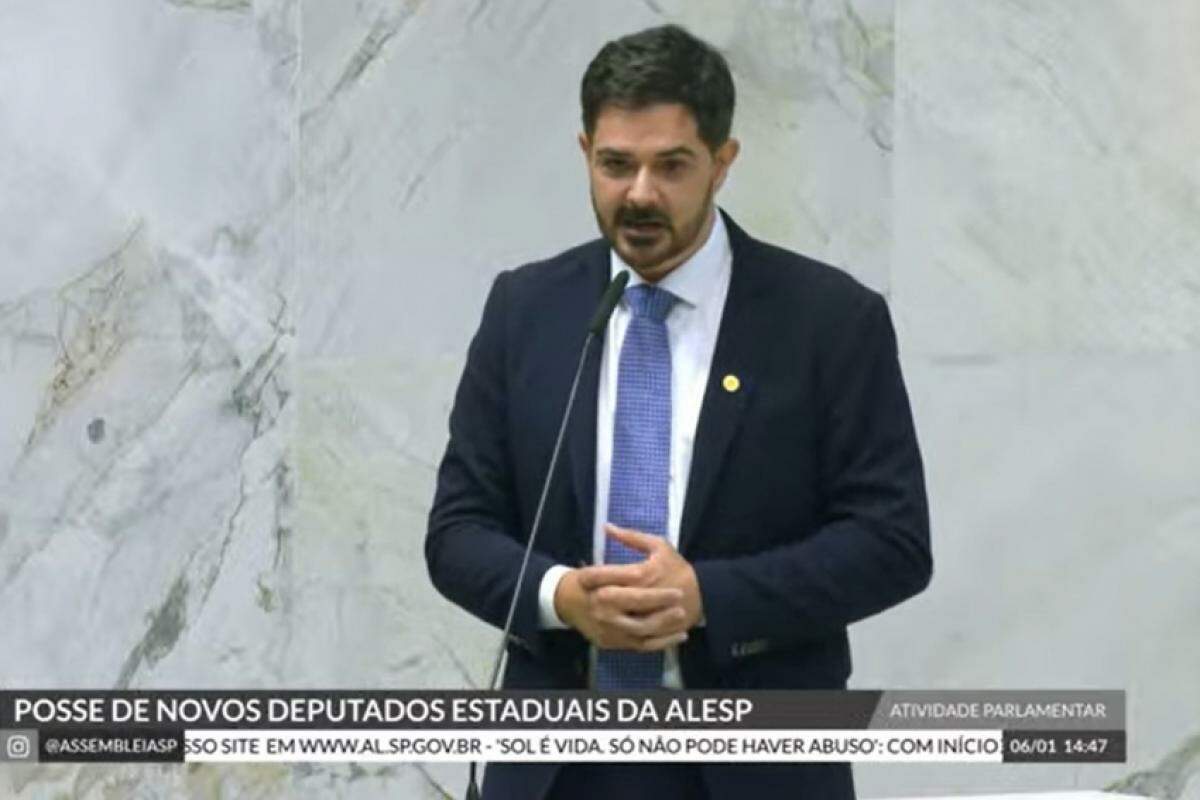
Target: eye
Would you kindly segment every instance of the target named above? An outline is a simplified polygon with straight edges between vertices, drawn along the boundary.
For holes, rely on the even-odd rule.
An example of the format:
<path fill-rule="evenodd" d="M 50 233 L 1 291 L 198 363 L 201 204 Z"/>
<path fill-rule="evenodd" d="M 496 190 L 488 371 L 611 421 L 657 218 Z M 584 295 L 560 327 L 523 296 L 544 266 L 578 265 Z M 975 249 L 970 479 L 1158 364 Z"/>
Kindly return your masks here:
<path fill-rule="evenodd" d="M 661 171 L 668 176 L 675 176 L 680 174 L 684 171 L 686 164 L 682 159 L 670 159 L 661 163 Z"/>
<path fill-rule="evenodd" d="M 600 166 L 603 171 L 612 176 L 620 176 L 628 173 L 630 169 L 630 163 L 624 159 L 614 158 L 602 158 L 600 161 Z"/>

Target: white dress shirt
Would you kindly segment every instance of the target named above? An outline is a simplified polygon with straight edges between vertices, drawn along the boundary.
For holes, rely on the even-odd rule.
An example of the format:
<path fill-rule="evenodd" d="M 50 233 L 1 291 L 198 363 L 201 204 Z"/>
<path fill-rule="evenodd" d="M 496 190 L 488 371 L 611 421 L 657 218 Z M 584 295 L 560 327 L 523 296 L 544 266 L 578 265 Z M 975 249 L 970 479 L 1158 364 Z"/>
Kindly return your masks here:
<path fill-rule="evenodd" d="M 691 466 L 694 438 L 730 281 L 732 256 L 723 217 L 714 208 L 715 219 L 708 238 L 700 249 L 656 284 L 678 298 L 666 319 L 671 358 L 671 445 L 668 493 L 668 539 L 677 548 L 686 489 Z M 612 313 L 606 332 L 600 367 L 597 399 L 595 512 L 593 532 L 593 563 L 603 564 L 612 458 L 613 425 L 616 403 L 620 354 L 631 313 L 623 297 Z M 539 587 L 540 622 L 544 628 L 566 628 L 554 609 L 554 595 L 560 580 L 570 569 L 558 564 L 547 571 Z M 683 688 L 676 648 L 665 651 L 663 686 L 670 688 Z M 614 277 L 622 270 L 630 271 L 629 287 L 646 282 L 612 250 L 610 254 L 610 274 Z M 594 668 L 595 647 L 591 657 Z"/>

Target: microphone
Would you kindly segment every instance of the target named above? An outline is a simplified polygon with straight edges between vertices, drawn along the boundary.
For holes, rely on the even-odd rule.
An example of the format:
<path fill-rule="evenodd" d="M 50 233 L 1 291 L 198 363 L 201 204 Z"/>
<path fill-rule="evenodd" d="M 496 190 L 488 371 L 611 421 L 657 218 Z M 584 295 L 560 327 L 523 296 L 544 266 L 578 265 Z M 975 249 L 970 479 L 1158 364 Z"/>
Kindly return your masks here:
<path fill-rule="evenodd" d="M 610 282 L 601 298 L 600 302 L 589 323 L 588 330 L 590 335 L 600 335 L 604 329 L 629 280 L 629 272 L 623 270 L 614 278 Z M 590 336 L 584 347 L 585 352 L 590 340 Z M 570 404 L 568 404 L 568 414 L 570 409 Z"/>
<path fill-rule="evenodd" d="M 581 350 L 577 366 L 561 421 L 522 560 L 488 685 L 488 691 L 495 691 L 503 662 L 519 595 L 540 523 L 580 381 L 584 364 L 593 340 L 602 334 L 629 280 L 629 272 L 623 269 L 608 284 L 587 327 L 588 332 Z M 465 800 L 481 800 L 476 780 L 477 762 L 471 761 L 469 769 L 469 782 Z"/>

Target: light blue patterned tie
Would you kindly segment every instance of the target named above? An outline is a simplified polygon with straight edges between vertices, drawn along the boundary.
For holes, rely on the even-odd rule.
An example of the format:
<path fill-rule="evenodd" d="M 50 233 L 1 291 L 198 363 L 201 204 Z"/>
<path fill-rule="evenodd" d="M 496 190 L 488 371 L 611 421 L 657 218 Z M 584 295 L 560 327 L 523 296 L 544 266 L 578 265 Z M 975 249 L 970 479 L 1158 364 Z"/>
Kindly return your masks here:
<path fill-rule="evenodd" d="M 671 428 L 671 359 L 665 318 L 678 298 L 648 283 L 627 288 L 625 296 L 632 314 L 620 353 L 607 520 L 615 525 L 667 537 Z M 662 683 L 663 661 L 662 652 L 646 653 L 621 650 L 598 650 L 595 682 L 598 689 L 623 690 L 660 688 Z M 604 561 L 609 564 L 630 564 L 643 560 L 645 555 L 606 536 Z"/>

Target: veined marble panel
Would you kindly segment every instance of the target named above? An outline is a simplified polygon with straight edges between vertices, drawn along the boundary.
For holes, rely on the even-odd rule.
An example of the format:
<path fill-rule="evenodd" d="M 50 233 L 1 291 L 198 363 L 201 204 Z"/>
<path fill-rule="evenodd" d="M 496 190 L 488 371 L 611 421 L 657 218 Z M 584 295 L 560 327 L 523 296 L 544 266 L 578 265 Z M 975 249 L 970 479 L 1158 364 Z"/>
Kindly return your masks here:
<path fill-rule="evenodd" d="M 904 607 L 854 628 L 857 686 L 1111 687 L 1129 691 L 1129 764 L 1118 766 L 1028 766 L 1018 770 L 932 766 L 920 770 L 864 765 L 856 770 L 864 794 L 926 794 L 958 790 L 1118 787 L 1168 797 L 1197 797 L 1200 757 L 1193 739 L 1200 729 L 1200 650 L 1192 633 L 1200 616 L 1196 577 L 1200 556 L 1200 499 L 1193 476 L 1200 473 L 1200 191 L 1200 52 L 1193 47 L 1200 9 L 1190 2 L 930 2 L 900 4 L 897 17 L 893 306 L 928 470 L 935 553 L 935 579 L 928 592 Z"/>
<path fill-rule="evenodd" d="M 85 765 L 47 764 L 31 768 L 17 769 L 6 765 L 0 787 L 12 789 L 6 796 L 36 800 L 49 797 L 77 800 L 108 800 L 114 798 L 185 798 L 189 800 L 238 800 L 242 798 L 293 800 L 377 800 L 383 796 L 411 800 L 444 800 L 449 796 L 425 768 L 413 769 L 400 765 L 300 763 L 296 764 L 193 764 L 185 765 L 89 764 Z"/>
<path fill-rule="evenodd" d="M 1200 373 L 1193 354 L 1061 356 L 1000 359 L 971 366 L 913 359 L 906 369 L 927 466 L 936 570 L 931 588 L 911 602 L 852 628 L 857 688 L 1114 688 L 1127 690 L 1128 765 L 923 765 L 858 765 L 855 776 L 865 796 L 987 790 L 1101 788 L 1131 772 L 1154 764 L 1200 727 L 1200 641 L 1191 634 L 1200 615 L 1200 491 L 1194 479 L 1200 465 Z"/>
<path fill-rule="evenodd" d="M 1072 0 L 1052 3 L 927 1 L 902 4 L 896 27 L 900 38 L 896 119 L 894 287 L 910 352 L 972 357 L 1002 353 L 1196 351 L 1200 343 L 1200 71 L 1200 5 L 1188 0 L 1171 0 L 1150 4 L 1127 0 Z"/>
<path fill-rule="evenodd" d="M 638 2 L 595 3 L 383 2 L 330 4 L 312 0 L 305 4 L 301 126 L 303 188 L 300 266 L 301 294 L 300 354 L 339 357 L 376 354 L 421 359 L 463 354 L 489 282 L 498 270 L 552 254 L 597 235 L 576 135 L 580 128 L 578 86 L 587 63 L 606 39 L 669 20 L 683 23 L 727 52 L 740 94 L 734 126 L 744 148 L 719 199 L 752 232 L 843 265 L 876 286 L 885 287 L 890 244 L 891 2 L 812 3 Z"/>
<path fill-rule="evenodd" d="M 229 7 L 142 2 L 123 4 L 119 13 L 82 4 L 9 4 L 3 12 L 1 151 L 14 160 L 20 191 L 3 193 L 15 211 L 3 218 L 3 294 L 0 300 L 0 373 L 5 403 L 0 420 L 0 515 L 0 621 L 10 645 L 0 655 L 0 683 L 44 686 L 273 683 L 280 673 L 268 656 L 273 621 L 258 589 L 270 590 L 285 544 L 288 473 L 283 426 L 289 387 L 281 365 L 292 340 L 287 279 L 293 256 L 291 77 L 295 62 L 292 7 L 286 2 Z M 233 608 L 244 614 L 241 627 L 228 625 Z"/>
<path fill-rule="evenodd" d="M 396 688 L 463 688 L 484 686 L 499 636 L 438 597 L 428 581 L 423 552 L 423 534 L 434 485 L 436 458 L 430 455 L 442 446 L 441 428 L 428 422 L 445 413 L 444 398 L 457 378 L 447 364 L 431 364 L 422 370 L 400 361 L 362 359 L 346 362 L 309 360 L 296 376 L 300 402 L 295 456 L 300 487 L 294 573 L 298 587 L 296 615 L 322 634 L 295 640 L 289 654 L 291 680 L 297 685 Z"/>
<path fill-rule="evenodd" d="M 132 0 L 116 4 L 22 2 L 0 7 L 0 240 L 0 630 L 0 685 L 39 687 L 274 686 L 288 683 L 291 469 L 286 456 L 292 416 L 286 358 L 292 347 L 291 278 L 294 256 L 296 9 L 290 0 L 242 2 Z M 225 781 L 216 771 L 104 766 L 58 766 L 0 770 L 0 795 L 21 797 L 168 794 Z"/>

